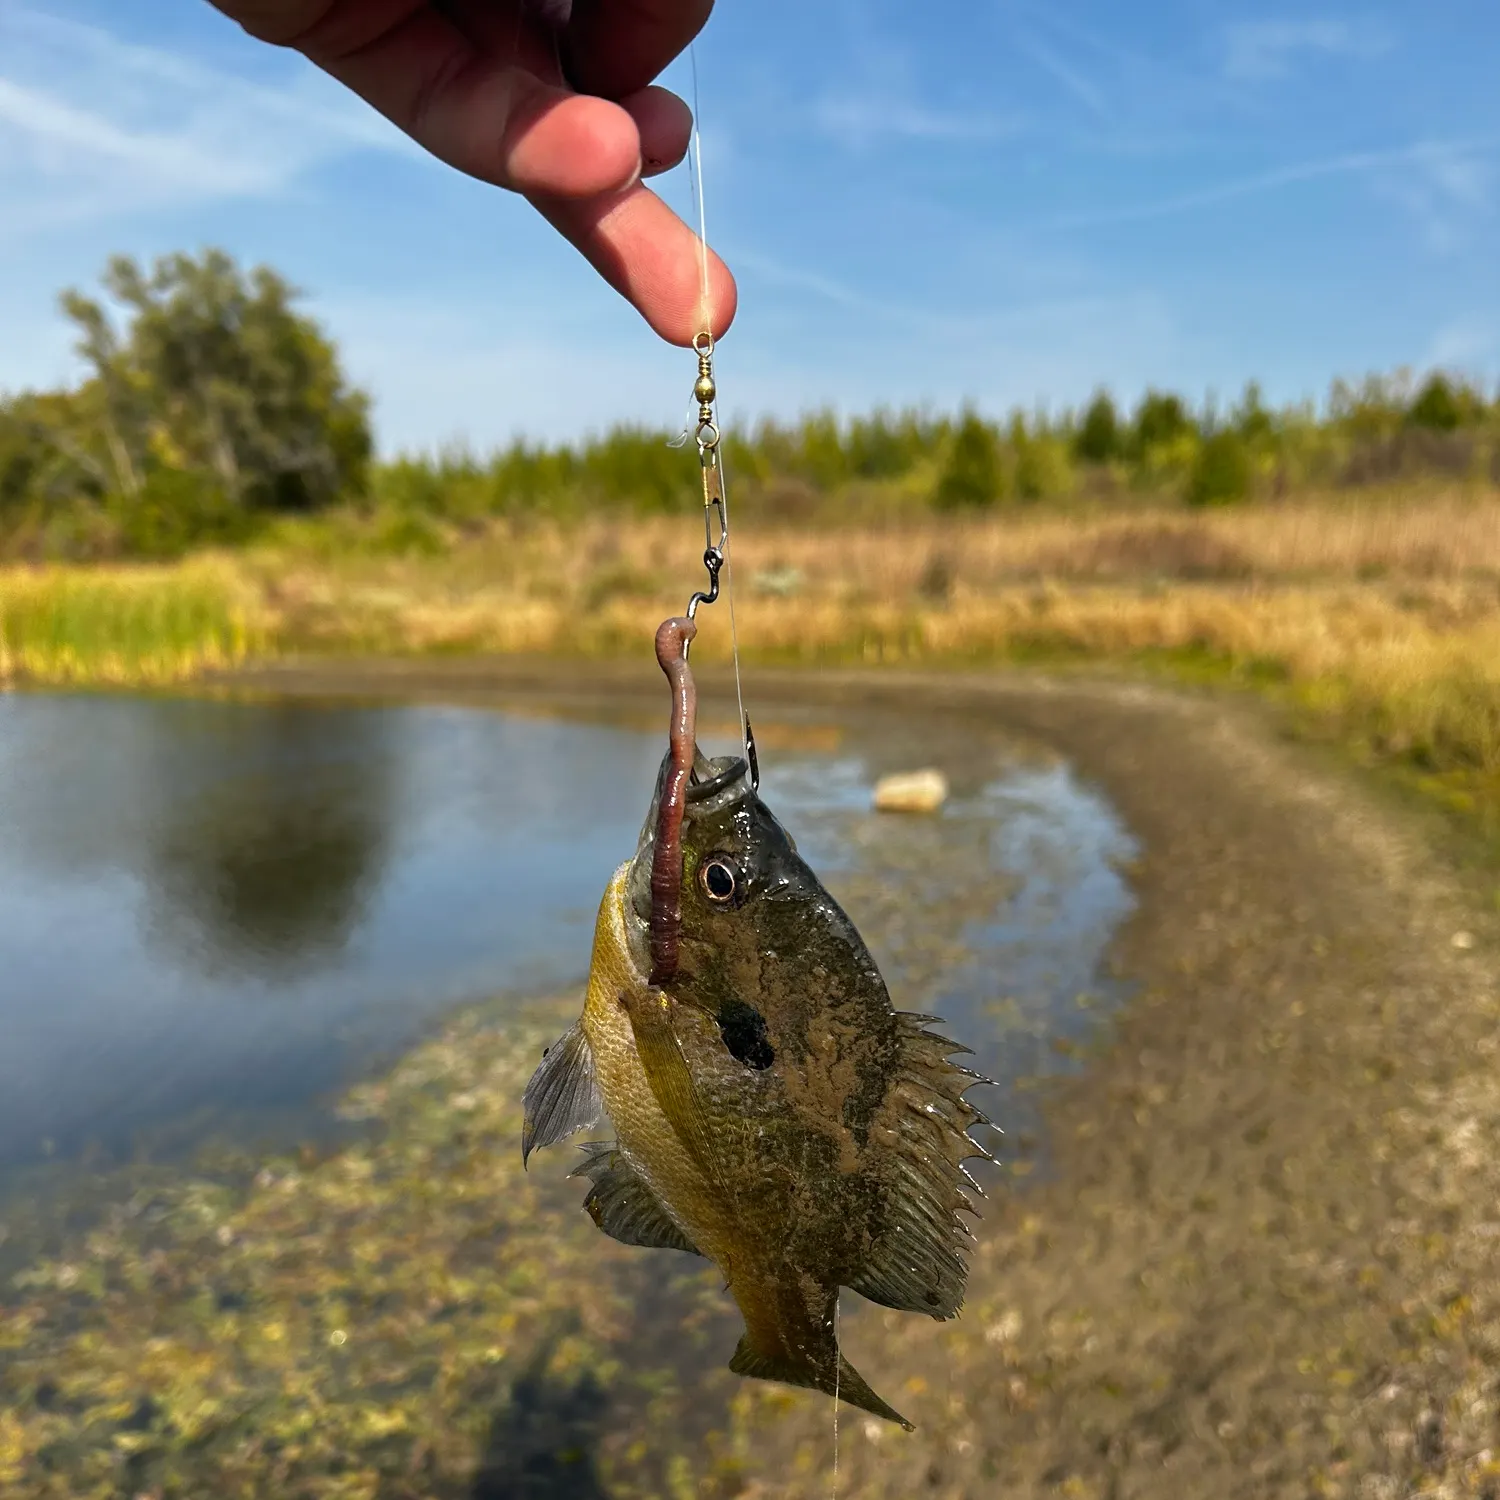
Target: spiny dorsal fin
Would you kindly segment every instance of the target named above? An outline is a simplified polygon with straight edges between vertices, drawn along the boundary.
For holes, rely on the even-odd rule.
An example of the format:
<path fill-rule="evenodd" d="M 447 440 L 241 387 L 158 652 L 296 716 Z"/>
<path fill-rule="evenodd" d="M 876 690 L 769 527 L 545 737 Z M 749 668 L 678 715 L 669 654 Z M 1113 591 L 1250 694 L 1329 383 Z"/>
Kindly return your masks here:
<path fill-rule="evenodd" d="M 603 1113 L 603 1104 L 597 1087 L 591 1050 L 580 1026 L 576 1025 L 547 1050 L 524 1092 L 523 1166 L 533 1149 L 554 1144 L 577 1130 L 596 1125 Z"/>
<path fill-rule="evenodd" d="M 669 1217 L 658 1199 L 619 1151 L 608 1143 L 584 1143 L 589 1158 L 569 1176 L 587 1176 L 593 1184 L 583 1206 L 599 1228 L 621 1243 L 640 1247 L 673 1249 L 696 1255 L 701 1253 Z"/>
<path fill-rule="evenodd" d="M 881 1223 L 861 1268 L 846 1284 L 871 1301 L 898 1310 L 925 1313 L 938 1319 L 954 1317 L 962 1304 L 968 1267 L 960 1250 L 967 1233 L 957 1213 L 975 1208 L 964 1190 L 971 1179 L 961 1172 L 961 1161 L 984 1153 L 966 1132 L 985 1118 L 961 1096 L 975 1081 L 972 1075 L 947 1059 L 959 1047 L 924 1028 L 928 1017 L 902 1016 L 902 1063 L 876 1123 L 886 1144 Z"/>

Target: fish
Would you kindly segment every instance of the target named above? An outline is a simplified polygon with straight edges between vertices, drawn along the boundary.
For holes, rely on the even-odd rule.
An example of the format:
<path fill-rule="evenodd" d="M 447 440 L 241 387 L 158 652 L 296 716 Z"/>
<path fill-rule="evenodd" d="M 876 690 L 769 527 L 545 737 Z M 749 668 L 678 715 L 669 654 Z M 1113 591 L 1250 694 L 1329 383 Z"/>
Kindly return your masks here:
<path fill-rule="evenodd" d="M 949 1320 L 961 1311 L 972 1235 L 961 1214 L 977 1215 L 980 1189 L 964 1162 L 989 1155 L 970 1132 L 989 1121 L 963 1094 L 984 1078 L 953 1060 L 970 1051 L 933 1030 L 938 1018 L 895 1010 L 877 964 L 850 918 L 830 895 L 765 802 L 744 757 L 705 757 L 694 741 L 695 698 L 686 659 L 690 621 L 664 623 L 656 651 L 675 695 L 669 745 L 634 856 L 615 871 L 600 901 L 583 1015 L 544 1055 L 524 1095 L 523 1156 L 607 1121 L 615 1139 L 587 1143 L 575 1175 L 590 1180 L 584 1207 L 600 1230 L 623 1244 L 698 1254 L 717 1265 L 746 1325 L 728 1368 L 737 1374 L 817 1390 L 911 1430 L 913 1424 L 875 1393 L 838 1350 L 836 1311 L 841 1287 L 885 1307 Z"/>

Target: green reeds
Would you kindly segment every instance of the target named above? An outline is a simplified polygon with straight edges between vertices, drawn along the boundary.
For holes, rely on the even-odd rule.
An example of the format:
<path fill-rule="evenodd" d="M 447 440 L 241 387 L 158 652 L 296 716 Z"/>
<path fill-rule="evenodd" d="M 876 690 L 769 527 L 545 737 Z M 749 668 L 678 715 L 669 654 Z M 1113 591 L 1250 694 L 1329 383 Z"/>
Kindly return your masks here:
<path fill-rule="evenodd" d="M 181 566 L 17 569 L 0 572 L 0 684 L 146 686 L 179 682 L 209 670 L 234 666 L 266 648 L 266 633 L 244 588 L 228 567 L 200 561 Z"/>

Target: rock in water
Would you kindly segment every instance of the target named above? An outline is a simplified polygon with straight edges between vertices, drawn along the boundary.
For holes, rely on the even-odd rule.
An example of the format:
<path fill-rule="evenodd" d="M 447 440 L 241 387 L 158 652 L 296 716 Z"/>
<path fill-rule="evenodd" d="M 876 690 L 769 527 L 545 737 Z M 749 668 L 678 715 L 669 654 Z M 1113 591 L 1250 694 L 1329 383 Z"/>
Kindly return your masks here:
<path fill-rule="evenodd" d="M 934 812 L 944 804 L 949 794 L 948 782 L 940 771 L 933 769 L 924 769 L 885 776 L 877 784 L 874 795 L 874 806 L 881 811 L 924 813 Z"/>

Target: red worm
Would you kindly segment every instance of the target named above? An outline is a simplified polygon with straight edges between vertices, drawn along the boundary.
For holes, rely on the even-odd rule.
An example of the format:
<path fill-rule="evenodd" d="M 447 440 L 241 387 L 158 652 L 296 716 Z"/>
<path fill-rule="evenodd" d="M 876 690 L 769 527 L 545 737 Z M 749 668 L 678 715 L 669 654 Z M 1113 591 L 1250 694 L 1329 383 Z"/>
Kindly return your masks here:
<path fill-rule="evenodd" d="M 685 651 L 696 634 L 696 624 L 688 618 L 671 618 L 660 625 L 655 638 L 656 657 L 671 686 L 673 702 L 669 729 L 670 767 L 659 805 L 651 872 L 651 911 L 650 922 L 651 984 L 658 987 L 669 981 L 677 972 L 681 923 L 682 853 L 681 836 L 687 790 L 695 758 L 696 689 Z"/>

